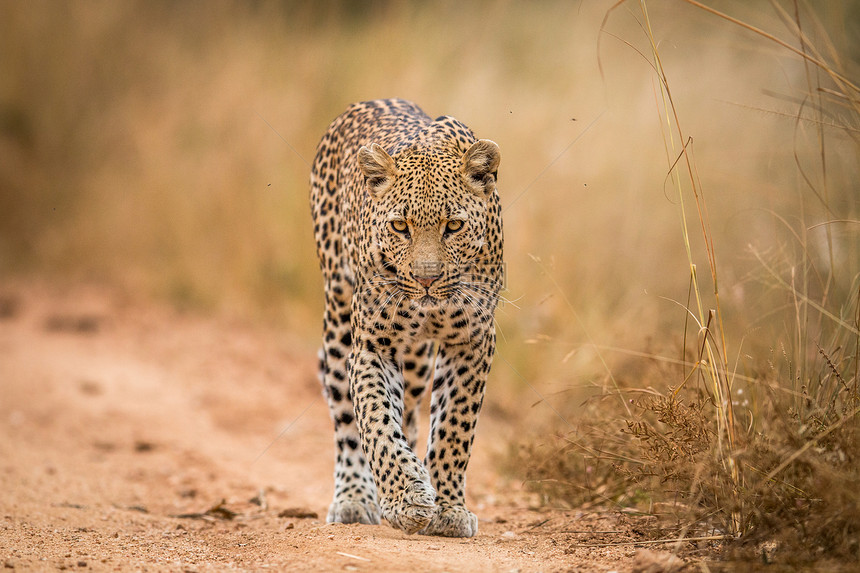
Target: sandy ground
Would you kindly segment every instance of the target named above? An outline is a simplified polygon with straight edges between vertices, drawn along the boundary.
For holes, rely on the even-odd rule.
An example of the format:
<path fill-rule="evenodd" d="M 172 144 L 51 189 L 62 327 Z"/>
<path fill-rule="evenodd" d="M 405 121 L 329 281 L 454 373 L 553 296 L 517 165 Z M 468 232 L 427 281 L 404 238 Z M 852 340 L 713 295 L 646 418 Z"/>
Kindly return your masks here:
<path fill-rule="evenodd" d="M 588 546 L 636 540 L 641 523 L 618 513 L 537 509 L 527 494 L 495 473 L 491 436 L 501 434 L 503 423 L 486 414 L 481 421 L 468 481 L 469 505 L 480 517 L 480 534 L 469 540 L 406 535 L 387 526 L 325 524 L 324 518 L 332 487 L 333 452 L 329 421 L 314 373 L 314 349 L 283 332 L 216 319 L 187 316 L 162 307 L 134 304 L 109 291 L 84 287 L 67 289 L 23 283 L 0 284 L 0 564 L 7 570 L 133 570 L 193 572 L 233 570 L 334 571 L 674 571 L 667 549 L 637 549 L 634 545 Z"/>

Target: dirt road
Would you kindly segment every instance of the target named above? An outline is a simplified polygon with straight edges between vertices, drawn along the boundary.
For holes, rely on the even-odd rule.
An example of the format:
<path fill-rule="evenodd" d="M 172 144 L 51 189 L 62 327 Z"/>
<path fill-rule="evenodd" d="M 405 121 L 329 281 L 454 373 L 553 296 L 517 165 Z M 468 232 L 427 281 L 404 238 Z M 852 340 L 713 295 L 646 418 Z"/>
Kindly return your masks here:
<path fill-rule="evenodd" d="M 469 475 L 469 505 L 481 518 L 479 536 L 468 540 L 409 536 L 387 526 L 325 524 L 324 516 L 331 492 L 332 446 L 326 409 L 314 375 L 314 348 L 280 331 L 185 315 L 158 306 L 133 304 L 112 292 L 85 287 L 68 289 L 20 282 L 0 285 L 0 562 L 8 570 L 86 570 L 211 571 L 234 570 L 329 571 L 643 571 L 672 557 L 668 552 L 651 552 L 630 546 L 582 547 L 599 542 L 636 539 L 628 519 L 617 514 L 529 509 L 529 497 L 494 473 L 491 437 L 503 428 L 490 415 L 482 419 Z"/>

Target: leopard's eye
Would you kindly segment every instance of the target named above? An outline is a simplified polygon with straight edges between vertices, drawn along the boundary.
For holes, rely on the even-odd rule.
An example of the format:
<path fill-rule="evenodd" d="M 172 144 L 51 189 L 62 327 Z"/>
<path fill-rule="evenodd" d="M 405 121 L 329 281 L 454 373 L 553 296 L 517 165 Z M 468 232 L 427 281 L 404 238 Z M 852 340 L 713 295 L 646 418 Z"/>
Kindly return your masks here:
<path fill-rule="evenodd" d="M 399 233 L 403 233 L 407 232 L 408 228 L 406 221 L 398 219 L 390 221 L 391 228 L 395 231 Z"/>
<path fill-rule="evenodd" d="M 445 230 L 447 232 L 455 232 L 459 230 L 463 227 L 463 221 L 459 220 L 451 220 L 447 222 Z"/>

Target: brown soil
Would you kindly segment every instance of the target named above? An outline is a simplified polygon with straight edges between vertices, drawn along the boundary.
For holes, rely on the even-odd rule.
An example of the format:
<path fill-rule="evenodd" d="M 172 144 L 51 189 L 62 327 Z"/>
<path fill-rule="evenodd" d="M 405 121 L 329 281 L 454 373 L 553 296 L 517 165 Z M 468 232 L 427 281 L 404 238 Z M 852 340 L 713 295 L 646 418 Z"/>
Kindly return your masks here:
<path fill-rule="evenodd" d="M 503 423 L 487 413 L 482 421 L 469 474 L 469 504 L 480 517 L 480 534 L 469 540 L 408 535 L 387 526 L 325 524 L 324 516 L 331 491 L 332 453 L 329 419 L 315 376 L 315 348 L 280 331 L 223 320 L 191 316 L 155 306 L 134 304 L 113 293 L 91 288 L 59 289 L 36 284 L 0 284 L 0 563 L 8 570 L 54 570 L 59 569 L 181 571 L 262 570 L 317 571 L 659 571 L 676 569 L 669 551 L 637 549 L 630 544 L 591 548 L 587 545 L 636 539 L 630 517 L 613 513 L 537 509 L 519 486 L 500 477 L 494 469 L 492 436 L 503 435 Z"/>

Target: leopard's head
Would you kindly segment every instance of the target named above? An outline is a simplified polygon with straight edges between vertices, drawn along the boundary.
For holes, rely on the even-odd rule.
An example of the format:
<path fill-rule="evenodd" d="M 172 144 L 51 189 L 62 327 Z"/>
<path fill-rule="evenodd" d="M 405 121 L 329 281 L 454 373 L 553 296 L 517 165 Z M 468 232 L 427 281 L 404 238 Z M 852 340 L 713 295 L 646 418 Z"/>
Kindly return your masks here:
<path fill-rule="evenodd" d="M 361 148 L 358 153 L 358 163 L 370 200 L 370 259 L 377 268 L 371 270 L 376 284 L 394 287 L 411 299 L 425 306 L 437 305 L 465 289 L 482 298 L 481 290 L 489 287 L 473 284 L 474 274 L 485 257 L 489 217 L 498 216 L 490 210 L 489 200 L 495 193 L 500 154 L 498 144 L 482 138 L 469 145 L 439 142 L 413 146 L 392 157 L 383 147 L 375 143 Z"/>

